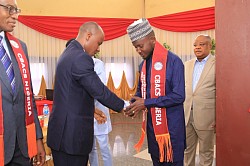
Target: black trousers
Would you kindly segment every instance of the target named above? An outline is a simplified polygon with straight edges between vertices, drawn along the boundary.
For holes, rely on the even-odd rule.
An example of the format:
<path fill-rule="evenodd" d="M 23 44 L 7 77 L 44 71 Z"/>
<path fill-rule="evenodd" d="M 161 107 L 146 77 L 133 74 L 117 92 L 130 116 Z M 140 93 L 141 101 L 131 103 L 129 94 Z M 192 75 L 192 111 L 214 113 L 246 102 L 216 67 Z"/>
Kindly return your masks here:
<path fill-rule="evenodd" d="M 87 166 L 88 162 L 89 155 L 72 155 L 65 153 L 61 151 L 57 151 L 52 149 L 52 153 L 54 164 L 54 166 Z"/>
<path fill-rule="evenodd" d="M 4 166 L 31 166 L 31 163 L 30 158 L 23 156 L 19 147 L 17 139 L 16 140 L 15 149 L 13 157 L 10 162 L 6 165 Z"/>
<path fill-rule="evenodd" d="M 158 157 L 151 155 L 151 158 L 153 162 L 153 166 L 183 166 L 183 159 L 182 161 L 172 162 L 174 163 L 163 162 L 159 162 L 159 157 Z"/>

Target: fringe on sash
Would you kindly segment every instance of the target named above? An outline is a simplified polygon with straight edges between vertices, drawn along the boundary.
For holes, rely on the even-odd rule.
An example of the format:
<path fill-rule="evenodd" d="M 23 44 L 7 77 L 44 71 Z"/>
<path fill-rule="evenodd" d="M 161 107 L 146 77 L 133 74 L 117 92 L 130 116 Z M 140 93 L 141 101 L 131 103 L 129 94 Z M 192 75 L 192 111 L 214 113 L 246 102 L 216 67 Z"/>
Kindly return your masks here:
<path fill-rule="evenodd" d="M 0 135 L 0 166 L 4 166 L 4 142 L 3 135 Z"/>
<path fill-rule="evenodd" d="M 169 134 L 157 135 L 156 136 L 156 141 L 158 142 L 159 150 L 159 156 L 160 162 L 173 162 L 173 152 L 170 139 L 170 134 L 168 133 Z"/>
<path fill-rule="evenodd" d="M 141 136 L 137 144 L 135 145 L 134 146 L 135 150 L 136 148 L 137 153 L 140 152 L 142 146 L 144 142 L 145 135 L 145 131 L 142 129 L 141 128 L 142 132 L 141 130 Z"/>

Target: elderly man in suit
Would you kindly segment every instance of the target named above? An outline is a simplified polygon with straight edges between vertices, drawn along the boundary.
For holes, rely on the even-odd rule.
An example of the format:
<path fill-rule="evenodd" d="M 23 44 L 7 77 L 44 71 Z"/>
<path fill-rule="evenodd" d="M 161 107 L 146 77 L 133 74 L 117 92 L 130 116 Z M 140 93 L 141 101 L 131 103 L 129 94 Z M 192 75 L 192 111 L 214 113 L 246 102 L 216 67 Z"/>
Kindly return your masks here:
<path fill-rule="evenodd" d="M 24 43 L 8 33 L 13 31 L 20 11 L 17 7 L 17 4 L 15 0 L 0 0 L 0 60 L 1 58 L 0 67 L 0 120 L 0 165 L 5 165 L 10 166 L 15 165 L 30 166 L 30 158 L 38 153 L 37 158 L 38 162 L 37 165 L 43 165 L 45 161 L 45 153 L 42 141 L 42 133 L 39 121 L 37 117 L 37 112 L 32 90 L 32 87 L 29 68 L 27 48 Z"/>
<path fill-rule="evenodd" d="M 187 147 L 185 153 L 184 162 L 186 166 L 195 166 L 195 160 L 197 143 L 199 143 L 199 156 L 200 160 L 199 165 L 204 166 L 211 166 L 213 162 L 214 147 L 215 127 L 215 93 L 216 89 L 215 84 L 215 57 L 209 53 L 212 46 L 210 37 L 206 35 L 200 35 L 195 38 L 194 44 L 194 51 L 196 58 L 186 62 L 185 65 L 185 81 L 186 99 L 184 103 L 185 118 L 186 124 L 186 131 Z"/>
<path fill-rule="evenodd" d="M 100 51 L 100 46 L 104 40 L 104 34 L 102 29 L 96 22 L 85 22 L 80 28 L 76 40 L 71 41 L 59 58 L 56 70 L 53 107 L 49 122 L 48 129 L 47 140 L 48 146 L 52 149 L 52 153 L 55 166 L 72 166 L 87 165 L 90 151 L 91 152 L 93 144 L 94 120 L 94 99 L 97 99 L 99 102 L 108 107 L 119 112 L 124 108 L 124 101 L 119 98 L 104 85 L 94 70 L 94 63 L 92 58 L 96 53 Z"/>

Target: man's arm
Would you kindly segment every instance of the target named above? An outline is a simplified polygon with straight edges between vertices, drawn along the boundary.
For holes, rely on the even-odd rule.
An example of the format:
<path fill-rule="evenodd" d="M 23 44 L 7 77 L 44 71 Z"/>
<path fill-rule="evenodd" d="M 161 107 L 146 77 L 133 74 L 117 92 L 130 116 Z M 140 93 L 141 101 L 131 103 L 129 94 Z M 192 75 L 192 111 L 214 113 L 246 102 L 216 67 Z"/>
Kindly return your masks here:
<path fill-rule="evenodd" d="M 78 81 L 91 96 L 107 107 L 119 112 L 123 109 L 124 105 L 124 104 L 123 100 L 118 97 L 105 86 L 97 75 L 95 71 L 94 70 L 94 65 L 93 60 L 90 56 L 85 53 L 81 56 L 77 56 L 74 64 L 72 67 L 72 74 L 75 80 Z"/>

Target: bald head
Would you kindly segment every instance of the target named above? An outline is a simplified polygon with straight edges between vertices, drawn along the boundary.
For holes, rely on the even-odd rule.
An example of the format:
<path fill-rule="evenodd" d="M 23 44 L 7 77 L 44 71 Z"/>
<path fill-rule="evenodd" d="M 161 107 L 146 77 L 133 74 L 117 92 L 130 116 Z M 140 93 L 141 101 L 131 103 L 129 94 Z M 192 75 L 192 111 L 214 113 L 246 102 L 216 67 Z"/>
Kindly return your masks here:
<path fill-rule="evenodd" d="M 82 24 L 79 30 L 79 31 L 78 35 L 81 35 L 85 33 L 89 32 L 93 34 L 97 32 L 97 31 L 101 31 L 103 34 L 103 31 L 101 27 L 95 22 L 87 22 L 83 24 Z"/>
<path fill-rule="evenodd" d="M 79 29 L 78 35 L 76 39 L 82 46 L 86 53 L 87 53 L 91 56 L 93 56 L 100 51 L 99 46 L 103 43 L 104 39 L 104 33 L 101 27 L 95 22 L 87 22 L 82 25 L 81 26 Z"/>

